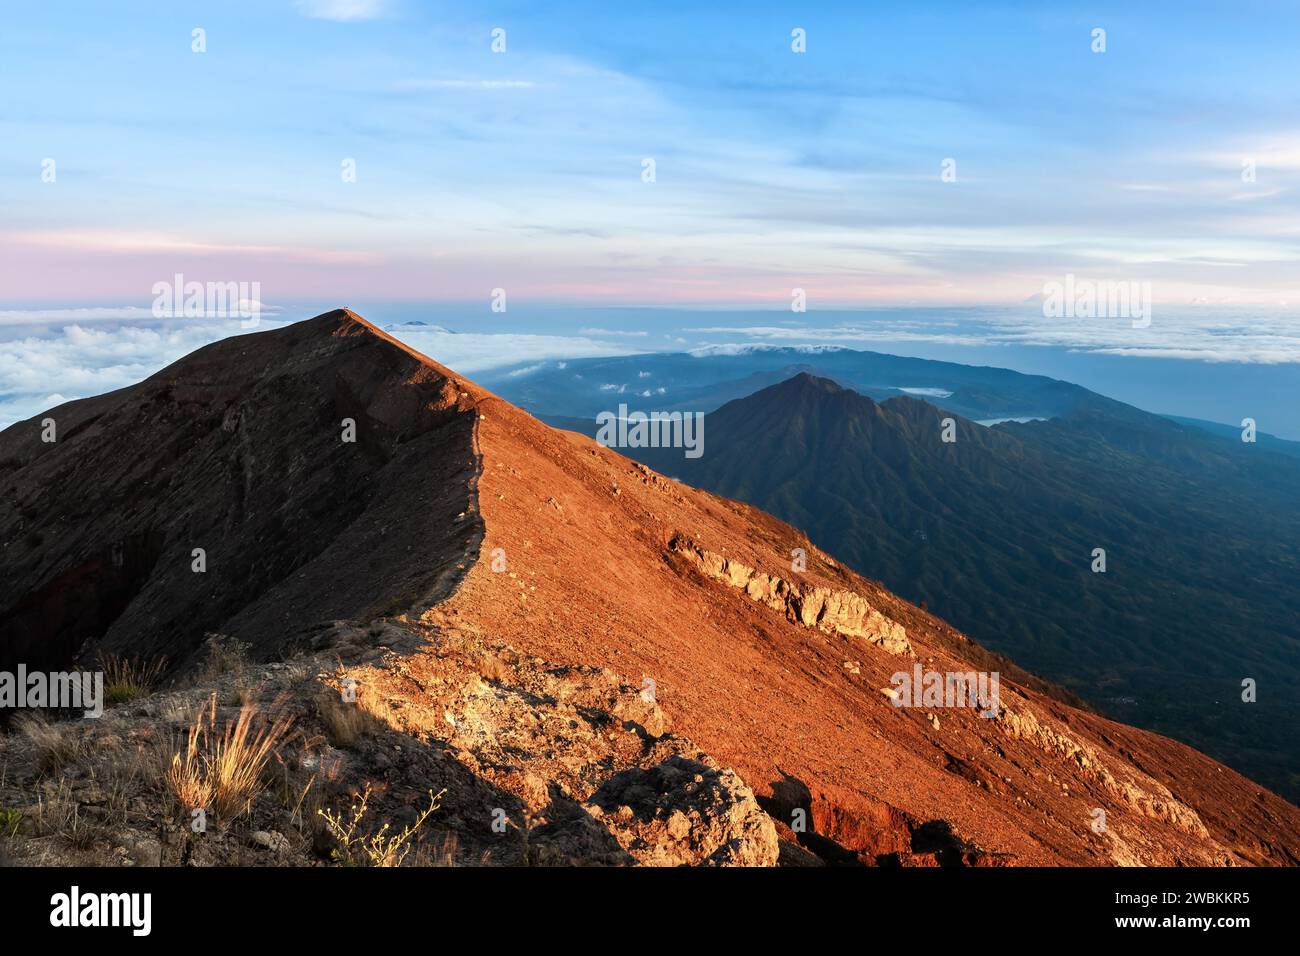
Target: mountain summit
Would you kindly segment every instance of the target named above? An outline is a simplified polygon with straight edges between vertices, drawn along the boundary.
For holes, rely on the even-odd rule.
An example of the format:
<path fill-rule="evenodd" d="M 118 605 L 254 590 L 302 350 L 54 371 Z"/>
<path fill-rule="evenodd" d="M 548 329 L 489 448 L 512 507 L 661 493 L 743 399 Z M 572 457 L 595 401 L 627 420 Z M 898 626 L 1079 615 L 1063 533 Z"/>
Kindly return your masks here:
<path fill-rule="evenodd" d="M 6 493 L 0 520 L 5 547 L 0 556 L 0 670 L 25 660 L 29 667 L 55 668 L 71 661 L 89 642 L 98 650 L 186 659 L 209 631 L 230 631 L 265 655 L 276 651 L 306 614 L 319 620 L 406 611 L 444 596 L 482 532 L 472 507 L 475 470 L 470 386 L 344 309 L 275 331 L 230 338 L 201 349 L 133 387 L 54 408 L 40 417 L 53 423 L 53 442 L 45 442 L 39 420 L 6 429 L 0 449 L 0 482 Z"/>
<path fill-rule="evenodd" d="M 359 683 L 371 719 L 403 737 L 381 758 L 386 788 L 450 787 L 437 819 L 468 845 L 488 839 L 492 806 L 526 807 L 533 854 L 565 835 L 568 862 L 967 864 L 1283 864 L 1300 862 L 1300 810 L 1190 748 L 1071 706 L 1068 697 L 815 548 L 801 532 L 753 507 L 681 485 L 580 435 L 555 430 L 342 310 L 285 328 L 219 341 L 126 390 L 61 406 L 0 433 L 0 648 L 4 665 L 56 668 L 92 661 L 97 652 L 166 657 L 180 681 L 214 632 L 251 647 L 273 684 L 328 632 L 347 631 L 358 663 L 320 679 Z M 1001 690 L 970 708 L 900 694 L 895 675 L 995 673 Z M 764 395 L 781 407 L 815 394 L 860 406 L 859 428 L 876 416 L 906 419 L 910 406 L 875 403 L 803 374 Z M 838 437 L 769 433 L 753 453 L 792 447 L 810 455 Z M 42 442 L 42 419 L 54 419 L 57 441 Z M 119 718 L 145 721 L 148 705 Z"/>

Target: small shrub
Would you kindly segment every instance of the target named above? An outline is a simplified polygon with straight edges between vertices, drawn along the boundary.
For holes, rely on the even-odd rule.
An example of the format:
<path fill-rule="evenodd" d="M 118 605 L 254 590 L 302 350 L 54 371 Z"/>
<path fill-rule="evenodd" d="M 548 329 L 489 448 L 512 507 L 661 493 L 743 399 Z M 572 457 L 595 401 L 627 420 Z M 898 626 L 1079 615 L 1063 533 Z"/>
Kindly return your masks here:
<path fill-rule="evenodd" d="M 358 801 L 353 802 L 349 819 L 345 821 L 342 815 L 323 810 L 318 811 L 339 845 L 333 852 L 334 861 L 346 866 L 400 867 L 411 850 L 410 841 L 424 823 L 439 807 L 439 802 L 447 790 L 443 790 L 436 794 L 429 790 L 430 803 L 414 822 L 395 835 L 388 835 L 392 824 L 384 823 L 375 833 L 363 837 L 357 831 L 367 811 L 371 788 L 368 783 Z"/>
<path fill-rule="evenodd" d="M 23 819 L 23 811 L 16 809 L 0 810 L 0 839 L 12 838 L 16 835 Z"/>
<path fill-rule="evenodd" d="M 504 680 L 509 674 L 509 667 L 496 655 L 486 651 L 474 657 L 475 670 L 486 680 L 497 682 Z"/>

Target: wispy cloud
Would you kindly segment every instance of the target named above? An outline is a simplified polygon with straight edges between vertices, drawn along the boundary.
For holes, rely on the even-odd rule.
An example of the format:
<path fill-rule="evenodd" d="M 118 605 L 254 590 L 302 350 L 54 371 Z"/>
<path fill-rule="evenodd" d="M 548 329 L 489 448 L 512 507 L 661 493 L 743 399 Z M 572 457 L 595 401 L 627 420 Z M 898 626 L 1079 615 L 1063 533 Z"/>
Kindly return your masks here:
<path fill-rule="evenodd" d="M 626 345 L 601 341 L 581 335 L 576 336 L 515 333 L 511 332 L 491 333 L 432 331 L 409 326 L 398 326 L 392 333 L 425 354 L 459 372 L 473 374 L 525 362 L 535 365 L 541 361 L 566 358 L 603 357 L 630 354 Z"/>
<path fill-rule="evenodd" d="M 168 234 L 128 230 L 85 230 L 48 229 L 23 231 L 0 231 L 0 247 L 11 244 L 30 248 L 122 254 L 127 253 L 143 254 L 154 253 L 169 254 L 204 253 L 292 257 L 304 261 L 331 263 L 373 261 L 374 255 L 359 252 L 261 243 L 214 240 Z"/>
<path fill-rule="evenodd" d="M 93 322 L 146 320 L 152 317 L 152 309 L 138 306 L 91 306 L 86 307 L 17 309 L 0 310 L 0 326 L 13 325 L 26 325 L 46 323 L 89 323 Z"/>
<path fill-rule="evenodd" d="M 1046 278 L 1100 262 L 1139 262 L 1176 300 L 1299 301 L 1300 150 L 1290 89 L 1276 80 L 1292 68 L 1300 11 L 1266 3 L 1243 32 L 1226 13 L 1173 11 L 1173 2 L 1118 7 L 1107 16 L 1116 46 L 1096 57 L 1075 17 L 1027 17 L 1018 5 L 947 5 L 941 18 L 919 5 L 839 5 L 810 26 L 809 53 L 791 53 L 787 26 L 701 7 L 641 17 L 634 9 L 556 20 L 555 12 L 514 5 L 497 17 L 472 4 L 372 0 L 303 0 L 259 6 L 258 28 L 239 33 L 213 20 L 208 53 L 193 57 L 145 15 L 84 1 L 77 20 L 98 46 L 75 41 L 37 11 L 18 11 L 15 35 L 43 40 L 11 49 L 1 186 L 11 243 L 0 237 L 0 283 L 11 297 L 57 304 L 75 274 L 77 299 L 115 299 L 185 256 L 247 257 L 268 289 L 282 298 L 368 294 L 480 296 L 496 286 L 533 299 L 651 304 L 779 302 L 800 286 L 816 304 L 1017 302 Z M 158 59 L 184 51 L 162 84 L 100 69 L 93 49 L 130 46 Z M 58 182 L 40 181 L 40 156 L 58 158 Z M 492 52 L 490 29 L 509 29 L 508 53 Z M 940 163 L 955 160 L 955 181 L 940 180 Z M 1245 160 L 1257 162 L 1256 182 L 1242 180 Z M 862 36 L 875 38 L 871 57 L 862 58 Z M 340 177 L 345 161 L 355 160 L 355 179 Z"/>
<path fill-rule="evenodd" d="M 381 18 L 389 13 L 389 5 L 387 0 L 295 0 L 295 6 L 304 15 L 310 18 L 344 22 L 371 20 Z"/>
<path fill-rule="evenodd" d="M 642 330 L 613 330 L 596 327 L 585 327 L 580 330 L 582 335 L 603 336 L 632 337 L 640 338 L 645 337 L 649 334 Z"/>
<path fill-rule="evenodd" d="M 528 80 L 502 79 L 483 79 L 452 78 L 448 79 L 420 79 L 399 81 L 394 87 L 397 91 L 406 92 L 438 91 L 449 90 L 480 90 L 484 91 L 499 90 L 534 89 L 536 84 Z"/>

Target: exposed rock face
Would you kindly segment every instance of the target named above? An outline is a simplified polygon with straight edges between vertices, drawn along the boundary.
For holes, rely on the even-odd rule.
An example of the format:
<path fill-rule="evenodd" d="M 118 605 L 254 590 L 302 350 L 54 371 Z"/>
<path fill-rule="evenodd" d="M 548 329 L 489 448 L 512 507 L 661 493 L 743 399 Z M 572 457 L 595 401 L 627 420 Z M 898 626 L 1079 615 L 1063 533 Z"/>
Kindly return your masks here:
<path fill-rule="evenodd" d="M 1112 794 L 1121 799 L 1144 816 L 1164 821 L 1190 834 L 1208 840 L 1210 835 L 1196 812 L 1173 797 L 1168 788 L 1143 774 L 1135 778 L 1119 779 L 1110 770 L 1095 749 L 1078 742 L 1067 735 L 1042 724 L 1029 712 L 1017 713 L 1003 707 L 998 716 L 998 723 L 1010 737 L 1032 741 L 1047 751 L 1056 753 L 1077 765 L 1079 772 L 1100 783 Z"/>
<path fill-rule="evenodd" d="M 859 594 L 850 591 L 834 590 L 823 586 L 792 583 L 711 551 L 707 551 L 677 535 L 669 544 L 671 550 L 684 556 L 709 577 L 723 581 L 734 588 L 742 589 L 749 598 L 785 615 L 790 621 L 855 638 L 877 645 L 892 654 L 913 654 L 904 626 L 886 617 Z"/>

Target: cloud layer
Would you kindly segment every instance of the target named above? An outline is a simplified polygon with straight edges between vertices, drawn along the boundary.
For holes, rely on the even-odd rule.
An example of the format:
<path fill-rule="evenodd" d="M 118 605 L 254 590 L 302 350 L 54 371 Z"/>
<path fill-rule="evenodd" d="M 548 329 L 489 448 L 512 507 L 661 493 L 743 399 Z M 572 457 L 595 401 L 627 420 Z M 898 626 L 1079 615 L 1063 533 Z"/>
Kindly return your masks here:
<path fill-rule="evenodd" d="M 852 321 L 831 325 L 721 325 L 691 326 L 683 331 L 699 335 L 737 335 L 772 344 L 841 344 L 847 347 L 870 348 L 889 343 L 915 343 L 975 347 L 1003 345 L 1039 346 L 1126 356 L 1256 364 L 1300 363 L 1300 311 L 1277 309 L 1229 309 L 1195 306 L 1167 308 L 1155 307 L 1149 327 L 1134 328 L 1129 318 L 1048 318 L 1031 309 L 983 310 L 943 316 L 931 310 L 894 310 L 870 315 L 870 321 Z M 752 344 L 708 348 L 753 348 Z"/>
<path fill-rule="evenodd" d="M 228 336 L 249 333 L 237 320 L 152 320 L 145 309 L 104 307 L 0 312 L 0 429 L 26 419 L 65 401 L 92 396 L 136 383 L 196 349 Z M 458 372 L 473 374 L 519 362 L 564 358 L 621 355 L 636 351 L 619 344 L 581 336 L 510 333 L 456 333 L 438 328 L 394 326 L 390 333 Z M 262 319 L 256 331 L 278 328 L 285 321 Z"/>

